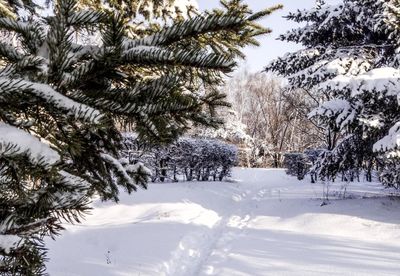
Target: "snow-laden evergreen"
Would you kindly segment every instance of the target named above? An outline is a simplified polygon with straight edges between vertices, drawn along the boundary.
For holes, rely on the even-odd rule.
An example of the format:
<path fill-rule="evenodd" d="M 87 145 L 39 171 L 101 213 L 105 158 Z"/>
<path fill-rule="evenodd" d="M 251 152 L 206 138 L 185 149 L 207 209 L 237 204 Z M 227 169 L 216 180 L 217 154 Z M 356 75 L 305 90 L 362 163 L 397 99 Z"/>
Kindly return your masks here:
<path fill-rule="evenodd" d="M 379 152 L 396 150 L 397 123 L 400 119 L 400 111 L 398 99 L 399 85 L 398 39 L 399 35 L 396 13 L 398 9 L 398 0 L 344 0 L 335 6 L 321 2 L 315 8 L 308 10 L 300 10 L 287 16 L 288 20 L 305 23 L 303 27 L 292 30 L 280 37 L 281 40 L 298 43 L 304 46 L 304 49 L 286 55 L 272 62 L 267 69 L 287 77 L 290 89 L 301 88 L 307 90 L 316 99 L 320 101 L 320 105 L 310 113 L 310 117 L 326 130 L 327 139 L 326 152 L 317 168 L 321 175 L 330 178 L 335 178 L 337 174 L 348 171 L 366 169 L 369 180 L 373 164 L 382 165 L 386 158 L 380 158 Z"/>
<path fill-rule="evenodd" d="M 51 2 L 52 11 L 44 13 L 36 12 L 31 2 L 9 2 L 11 14 L 0 18 L 0 107 L 0 272 L 6 275 L 40 275 L 44 272 L 45 248 L 42 242 L 45 235 L 55 236 L 61 232 L 63 221 L 76 222 L 88 211 L 91 198 L 97 194 L 101 199 L 118 201 L 121 188 L 129 193 L 146 186 L 150 172 L 141 163 L 131 164 L 122 158 L 119 151 L 122 147 L 120 128 L 132 128 L 139 134 L 139 138 L 156 143 L 172 142 L 194 124 L 218 127 L 222 120 L 214 117 L 212 110 L 221 105 L 226 105 L 223 95 L 217 92 L 198 94 L 199 87 L 214 87 L 222 82 L 224 73 L 232 72 L 236 64 L 234 58 L 241 56 L 240 47 L 257 44 L 255 37 L 270 31 L 254 22 L 277 8 L 254 13 L 239 1 L 226 2 L 225 9 L 166 23 L 133 36 L 125 11 L 85 8 L 97 6 L 84 1 L 61 0 Z M 18 13 L 19 5 L 26 5 L 31 12 L 24 11 Z M 4 14 L 1 2 L 0 15 Z"/>

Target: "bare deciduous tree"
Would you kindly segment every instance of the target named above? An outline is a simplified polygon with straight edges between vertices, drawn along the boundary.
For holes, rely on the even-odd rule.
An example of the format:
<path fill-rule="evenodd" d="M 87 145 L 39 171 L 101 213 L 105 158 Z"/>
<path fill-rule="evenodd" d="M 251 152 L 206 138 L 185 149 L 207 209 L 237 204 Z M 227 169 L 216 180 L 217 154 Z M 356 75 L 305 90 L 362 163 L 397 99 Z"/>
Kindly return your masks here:
<path fill-rule="evenodd" d="M 229 81 L 227 85 L 223 88 L 230 101 L 239 121 L 247 126 L 247 134 L 251 137 L 250 150 L 250 162 L 252 166 L 266 166 L 281 167 L 283 160 L 283 154 L 287 152 L 301 152 L 308 148 L 316 147 L 324 139 L 323 132 L 307 118 L 307 111 L 311 109 L 315 104 L 311 96 L 305 90 L 288 91 L 283 88 L 284 80 L 265 73 L 250 73 L 246 70 L 244 70 Z"/>

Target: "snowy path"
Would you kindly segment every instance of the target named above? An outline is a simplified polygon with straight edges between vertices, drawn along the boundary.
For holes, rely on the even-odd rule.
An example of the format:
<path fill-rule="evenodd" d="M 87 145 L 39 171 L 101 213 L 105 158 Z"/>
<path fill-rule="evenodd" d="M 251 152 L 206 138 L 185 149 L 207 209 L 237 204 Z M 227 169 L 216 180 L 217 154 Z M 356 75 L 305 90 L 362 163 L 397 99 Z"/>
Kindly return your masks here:
<path fill-rule="evenodd" d="M 247 182 L 249 185 L 245 190 L 238 194 L 232 194 L 232 201 L 227 211 L 220 220 L 211 230 L 207 230 L 200 232 L 189 233 L 180 243 L 176 251 L 176 258 L 174 258 L 172 263 L 178 266 L 171 270 L 168 264 L 164 275 L 176 276 L 193 275 L 202 274 L 205 266 L 207 270 L 206 274 L 213 273 L 214 267 L 206 265 L 208 260 L 216 254 L 215 249 L 221 249 L 226 253 L 230 242 L 239 237 L 250 220 L 251 216 L 251 211 L 254 206 L 254 202 L 264 195 L 265 191 L 265 187 L 261 188 L 257 185 L 261 182 Z M 185 251 L 181 249 L 190 249 Z"/>
<path fill-rule="evenodd" d="M 348 193 L 353 199 L 342 199 L 332 196 L 331 204 L 321 207 L 322 186 L 318 184 L 312 185 L 306 181 L 300 182 L 287 176 L 281 170 L 255 170 L 235 169 L 234 178 L 241 180 L 236 183 L 195 183 L 153 184 L 150 189 L 131 196 L 124 195 L 119 205 L 108 203 L 96 203 L 93 213 L 83 225 L 69 227 L 62 237 L 55 242 L 49 241 L 50 254 L 49 275 L 155 275 L 176 276 L 217 275 L 400 275 L 400 200 L 386 195 L 380 185 L 355 183 L 348 186 Z M 340 194 L 343 190 L 340 183 L 330 189 L 335 194 Z"/>

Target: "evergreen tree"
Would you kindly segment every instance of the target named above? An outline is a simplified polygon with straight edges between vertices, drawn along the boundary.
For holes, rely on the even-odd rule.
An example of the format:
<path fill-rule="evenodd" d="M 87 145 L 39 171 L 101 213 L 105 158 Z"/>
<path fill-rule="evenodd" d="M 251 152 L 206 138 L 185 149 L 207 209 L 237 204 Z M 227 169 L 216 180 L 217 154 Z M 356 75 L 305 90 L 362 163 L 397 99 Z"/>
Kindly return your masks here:
<path fill-rule="evenodd" d="M 330 179 L 335 179 L 338 173 L 342 173 L 344 180 L 352 180 L 361 168 L 367 169 L 367 179 L 371 180 L 371 169 L 376 164 L 378 155 L 376 151 L 382 148 L 378 142 L 400 118 L 400 110 L 397 97 L 396 87 L 399 81 L 398 60 L 398 31 L 394 10 L 399 9 L 399 2 L 394 0 L 343 0 L 339 5 L 329 5 L 320 0 L 317 7 L 310 10 L 296 12 L 287 16 L 288 20 L 307 23 L 304 27 L 298 28 L 280 36 L 281 40 L 298 43 L 304 46 L 302 50 L 288 54 L 272 62 L 267 69 L 278 73 L 288 78 L 290 89 L 303 88 L 320 101 L 320 106 L 310 113 L 310 118 L 317 121 L 327 132 L 327 150 L 318 163 L 317 168 L 321 176 Z"/>
<path fill-rule="evenodd" d="M 0 18 L 0 29 L 16 39 L 0 41 L 0 273 L 4 275 L 40 275 L 44 273 L 45 249 L 42 238 L 47 235 L 54 237 L 62 230 L 62 221 L 79 222 L 80 217 L 88 211 L 91 198 L 95 194 L 106 200 L 118 200 L 119 186 L 130 193 L 139 187 L 145 187 L 150 173 L 141 163 L 131 164 L 120 159 L 119 152 L 122 146 L 118 125 L 131 125 L 142 139 L 160 143 L 172 141 L 194 124 L 218 126 L 221 121 L 213 117 L 212 110 L 217 106 L 225 104 L 223 95 L 215 93 L 199 94 L 196 88 L 220 84 L 224 74 L 232 71 L 236 65 L 234 59 L 240 54 L 240 47 L 256 43 L 255 37 L 270 31 L 254 23 L 277 8 L 254 13 L 239 1 L 224 2 L 225 8 L 169 24 L 148 35 L 140 34 L 137 39 L 131 35 L 124 13 L 85 9 L 74 0 L 59 0 L 52 3 L 53 10 L 49 17 L 36 13 Z M 98 37 L 88 44 L 86 37 L 93 34 Z"/>

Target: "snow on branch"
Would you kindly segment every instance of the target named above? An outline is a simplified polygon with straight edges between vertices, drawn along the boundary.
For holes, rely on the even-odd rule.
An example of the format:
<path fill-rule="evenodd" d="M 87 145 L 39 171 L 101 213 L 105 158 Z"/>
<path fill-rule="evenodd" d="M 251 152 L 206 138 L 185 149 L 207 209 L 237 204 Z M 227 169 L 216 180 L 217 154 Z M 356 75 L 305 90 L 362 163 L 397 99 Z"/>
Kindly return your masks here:
<path fill-rule="evenodd" d="M 48 145 L 43 143 L 37 138 L 26 132 L 22 130 L 4 123 L 0 123 L 0 156 L 10 145 L 14 145 L 16 151 L 15 154 L 20 154 L 27 153 L 29 157 L 30 161 L 36 164 L 44 164 L 48 166 L 54 165 L 56 163 L 60 160 L 60 156 L 55 150 L 51 149 Z"/>
<path fill-rule="evenodd" d="M 63 178 L 63 181 L 67 183 L 68 185 L 72 186 L 76 186 L 78 185 L 82 187 L 83 188 L 90 188 L 91 184 L 85 180 L 78 176 L 74 175 L 71 174 L 63 170 L 59 172 L 59 176 L 60 174 Z"/>
<path fill-rule="evenodd" d="M 17 61 L 21 59 L 23 55 L 16 49 L 16 47 L 8 43 L 2 42 L 1 40 L 0 45 L 0 56 L 13 61 Z"/>
<path fill-rule="evenodd" d="M 102 159 L 113 166 L 116 170 L 124 179 L 131 187 L 135 189 L 135 184 L 137 184 L 133 181 L 132 177 L 129 176 L 126 170 L 120 162 L 120 161 L 108 154 L 102 153 L 101 155 Z"/>
<path fill-rule="evenodd" d="M 361 94 L 367 92 L 367 93 L 371 92 L 378 93 L 382 96 L 397 96 L 400 91 L 400 70 L 395 68 L 387 67 L 382 68 L 374 69 L 364 74 L 357 76 L 338 76 L 331 80 L 321 84 L 320 87 L 322 89 L 330 89 L 334 90 L 341 91 L 345 90 L 350 92 L 353 97 Z"/>
<path fill-rule="evenodd" d="M 104 13 L 99 11 L 91 10 L 84 10 L 76 12 L 72 15 L 72 16 L 68 18 L 68 23 L 71 25 L 78 25 L 80 26 L 90 24 L 97 23 L 102 20 L 103 16 L 104 18 Z"/>
<path fill-rule="evenodd" d="M 46 35 L 46 33 L 42 27 L 39 22 L 35 21 L 31 22 L 25 22 L 20 20 L 16 20 L 9 18 L 0 17 L 0 29 L 8 31 L 12 31 L 20 35 L 24 38 L 24 42 L 28 45 L 34 46 L 39 46 L 44 39 Z"/>
<path fill-rule="evenodd" d="M 400 122 L 397 122 L 389 131 L 388 135 L 387 135 L 383 138 L 374 144 L 373 150 L 376 152 L 385 151 L 389 151 L 398 149 L 400 146 Z"/>
<path fill-rule="evenodd" d="M 234 66 L 235 62 L 228 58 L 224 56 L 211 53 L 195 51 L 177 50 L 173 52 L 169 50 L 157 47 L 149 46 L 139 46 L 130 49 L 124 53 L 124 58 L 126 62 L 131 62 L 149 64 L 157 63 L 164 64 L 170 62 L 174 64 L 178 64 L 201 67 L 214 68 L 229 67 Z"/>
<path fill-rule="evenodd" d="M 82 119 L 90 121 L 96 123 L 98 123 L 101 116 L 99 111 L 83 104 L 78 103 L 54 90 L 53 88 L 46 84 L 36 83 L 20 79 L 16 79 L 2 78 L 0 76 L 0 100 L 3 95 L 10 96 L 11 94 L 29 92 L 42 99 L 48 103 L 52 104 L 61 109 L 67 112 L 67 114 L 78 119 Z"/>
<path fill-rule="evenodd" d="M 315 117 L 320 116 L 331 118 L 335 118 L 337 125 L 342 129 L 347 125 L 355 120 L 357 114 L 356 109 L 351 103 L 346 100 L 340 99 L 336 99 L 325 102 L 318 107 L 313 110 L 308 116 L 311 118 Z"/>
<path fill-rule="evenodd" d="M 2 252 L 2 250 L 5 254 L 9 254 L 12 250 L 15 250 L 22 246 L 22 238 L 19 237 L 15 235 L 4 235 L 0 234 L 0 252 Z"/>
<path fill-rule="evenodd" d="M 165 28 L 161 31 L 153 35 L 140 39 L 134 40 L 130 39 L 126 39 L 124 43 L 124 48 L 127 50 L 139 46 L 152 46 L 167 45 L 173 42 L 192 36 L 210 32 L 214 32 L 244 22 L 244 19 L 237 16 L 227 15 L 218 15 L 214 14 L 212 15 L 200 15 L 194 18 L 186 20 L 167 28 Z"/>

